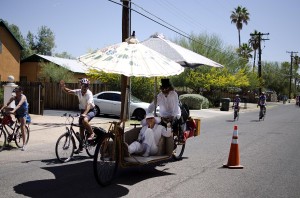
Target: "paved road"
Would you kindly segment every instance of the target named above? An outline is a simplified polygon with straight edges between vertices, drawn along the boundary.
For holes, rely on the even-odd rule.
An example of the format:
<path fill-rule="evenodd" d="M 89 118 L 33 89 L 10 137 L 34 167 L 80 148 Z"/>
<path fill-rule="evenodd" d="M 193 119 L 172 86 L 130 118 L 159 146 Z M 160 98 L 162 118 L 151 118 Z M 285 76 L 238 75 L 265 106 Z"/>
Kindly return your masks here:
<path fill-rule="evenodd" d="M 224 112 L 215 109 L 196 111 L 191 111 L 192 116 L 201 117 L 201 135 L 195 138 L 189 138 L 183 161 L 169 162 L 156 167 L 149 166 L 138 168 L 123 169 L 118 172 L 118 177 L 110 187 L 102 188 L 96 184 L 91 167 L 93 162 L 84 154 L 76 156 L 72 162 L 64 164 L 59 163 L 56 159 L 54 151 L 55 142 L 64 130 L 64 118 L 59 117 L 64 112 L 46 111 L 44 116 L 38 116 L 32 115 L 31 135 L 28 149 L 24 152 L 13 148 L 0 152 L 0 187 L 1 197 L 119 197 L 123 196 L 130 197 L 300 197 L 300 173 L 297 167 L 300 167 L 299 144 L 300 139 L 299 132 L 299 121 L 298 117 L 300 110 L 293 104 L 282 105 L 281 103 L 269 104 L 267 118 L 264 122 L 257 122 L 258 109 L 254 106 L 245 110 L 241 109 L 241 116 L 239 122 L 232 122 L 232 111 Z M 241 158 L 241 164 L 246 167 L 241 170 L 230 170 L 220 168 L 227 159 L 234 124 L 239 125 L 239 138 Z M 92 122 L 106 126 L 111 118 L 95 118 Z"/>

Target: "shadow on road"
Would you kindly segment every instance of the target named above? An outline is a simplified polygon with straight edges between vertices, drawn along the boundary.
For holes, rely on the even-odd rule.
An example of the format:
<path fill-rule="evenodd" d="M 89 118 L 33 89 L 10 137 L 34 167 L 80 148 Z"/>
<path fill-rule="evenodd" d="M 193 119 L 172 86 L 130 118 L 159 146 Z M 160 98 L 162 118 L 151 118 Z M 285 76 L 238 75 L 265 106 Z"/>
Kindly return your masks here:
<path fill-rule="evenodd" d="M 154 168 L 156 166 L 147 166 L 131 168 L 119 169 L 116 178 L 111 185 L 104 187 L 98 185 L 94 177 L 93 168 L 93 161 L 87 161 L 76 163 L 69 163 L 61 164 L 55 159 L 41 160 L 47 164 L 55 165 L 50 167 L 43 167 L 41 168 L 54 174 L 54 179 L 50 179 L 31 181 L 14 186 L 14 191 L 18 194 L 30 197 L 38 198 L 41 197 L 45 198 L 50 197 L 54 197 L 58 198 L 63 197 L 108 197 L 112 198 L 117 197 L 121 197 L 127 195 L 130 191 L 125 187 L 121 186 L 120 184 L 129 185 L 133 185 L 141 181 L 161 176 L 170 175 L 170 173 L 165 172 L 166 170 L 161 171 Z M 30 163 L 30 161 L 26 161 L 25 163 Z"/>

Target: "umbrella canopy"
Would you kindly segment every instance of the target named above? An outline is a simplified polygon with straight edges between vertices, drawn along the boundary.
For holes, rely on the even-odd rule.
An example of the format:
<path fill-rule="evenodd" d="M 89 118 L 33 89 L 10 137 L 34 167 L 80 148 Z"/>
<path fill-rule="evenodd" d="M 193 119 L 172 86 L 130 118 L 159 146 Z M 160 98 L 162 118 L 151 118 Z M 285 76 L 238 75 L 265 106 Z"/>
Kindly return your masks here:
<path fill-rule="evenodd" d="M 148 77 L 161 76 L 168 76 L 180 74 L 184 69 L 181 65 L 173 61 L 161 54 L 145 46 L 140 43 L 134 38 L 130 38 L 127 42 L 124 42 L 107 47 L 85 55 L 79 57 L 78 60 L 82 62 L 86 65 L 91 68 L 109 73 L 122 74 L 129 77 L 132 76 Z"/>
<path fill-rule="evenodd" d="M 188 49 L 182 47 L 164 38 L 165 37 L 161 34 L 157 34 L 153 35 L 148 39 L 140 43 L 154 50 L 185 67 L 196 67 L 202 65 L 206 65 L 214 67 L 222 67 L 224 66 L 214 61 L 194 52 Z"/>

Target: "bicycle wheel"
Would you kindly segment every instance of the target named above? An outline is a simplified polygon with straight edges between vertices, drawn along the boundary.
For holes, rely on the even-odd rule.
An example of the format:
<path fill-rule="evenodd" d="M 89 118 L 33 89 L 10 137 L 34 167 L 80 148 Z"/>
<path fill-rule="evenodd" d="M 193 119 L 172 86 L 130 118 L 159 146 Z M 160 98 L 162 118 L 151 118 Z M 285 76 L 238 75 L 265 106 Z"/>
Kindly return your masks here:
<path fill-rule="evenodd" d="M 15 133 L 15 143 L 18 148 L 22 148 L 24 144 L 23 143 L 23 135 L 21 131 L 21 127 L 19 126 L 18 126 Z M 27 126 L 25 126 L 25 131 L 24 131 L 26 139 L 25 142 L 26 145 L 28 143 L 29 135 L 29 131 Z"/>
<path fill-rule="evenodd" d="M 109 185 L 114 178 L 117 171 L 119 161 L 118 156 L 118 147 L 116 143 L 116 141 L 114 137 L 107 137 L 109 138 L 104 138 L 103 141 L 102 141 L 97 144 L 93 163 L 94 175 L 97 182 L 99 184 L 102 186 L 105 186 Z"/>
<path fill-rule="evenodd" d="M 6 137 L 7 139 L 6 134 L 3 129 L 1 130 L 0 131 L 0 150 L 1 152 L 4 148 L 6 144 Z"/>
<path fill-rule="evenodd" d="M 263 110 L 263 115 L 262 119 L 264 122 L 264 120 L 266 116 L 266 110 Z"/>
<path fill-rule="evenodd" d="M 95 140 L 91 140 L 90 142 L 89 140 L 85 146 L 86 151 L 87 153 L 90 157 L 94 157 L 94 156 L 96 149 L 96 145 Z"/>
<path fill-rule="evenodd" d="M 234 110 L 234 122 L 236 120 L 237 116 L 237 112 L 238 111 Z"/>
<path fill-rule="evenodd" d="M 178 136 L 174 134 L 174 144 L 173 159 L 176 160 L 181 160 L 182 158 L 183 153 L 185 148 L 185 142 L 179 140 Z"/>
<path fill-rule="evenodd" d="M 58 139 L 56 143 L 55 152 L 56 150 L 56 155 L 57 159 L 61 162 L 69 162 L 72 157 L 74 153 L 75 145 L 75 141 L 72 135 L 68 132 L 64 133 L 66 134 L 61 135 Z"/>

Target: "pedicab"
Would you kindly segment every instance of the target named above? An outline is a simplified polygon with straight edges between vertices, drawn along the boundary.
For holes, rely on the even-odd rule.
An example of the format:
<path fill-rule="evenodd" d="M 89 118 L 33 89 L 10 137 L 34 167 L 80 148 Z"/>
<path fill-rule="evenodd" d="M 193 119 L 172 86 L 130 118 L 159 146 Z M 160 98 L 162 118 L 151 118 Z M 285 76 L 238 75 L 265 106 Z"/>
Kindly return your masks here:
<path fill-rule="evenodd" d="M 125 143 L 129 144 L 137 139 L 141 127 L 135 127 L 125 132 L 125 122 L 122 118 L 126 116 L 126 107 L 125 103 L 129 85 L 127 84 L 126 93 L 122 92 L 125 96 L 125 100 L 122 101 L 124 112 L 119 122 L 112 122 L 107 133 L 101 134 L 101 139 L 98 143 L 95 152 L 93 165 L 95 178 L 100 185 L 104 186 L 110 184 L 114 177 L 119 167 L 123 168 L 161 162 L 173 158 L 177 161 L 181 159 L 184 151 L 187 138 L 199 135 L 200 131 L 200 120 L 194 120 L 190 117 L 183 122 L 180 122 L 180 130 L 173 132 L 173 136 L 169 138 L 162 137 L 159 143 L 159 149 L 158 154 L 154 156 L 144 157 L 134 155 L 130 156 L 126 156 L 125 150 Z M 107 47 L 82 56 L 78 60 L 87 66 L 92 69 L 109 73 L 121 74 L 124 77 L 138 76 L 139 77 L 162 77 L 177 75 L 183 72 L 184 68 L 179 64 L 159 53 L 139 43 L 133 34 L 124 42 Z M 198 65 L 203 64 L 199 61 Z"/>
<path fill-rule="evenodd" d="M 143 156 L 134 154 L 128 155 L 128 151 L 126 147 L 138 139 L 138 135 L 142 127 L 138 126 L 133 126 L 129 131 L 124 131 L 124 122 L 111 122 L 108 132 L 102 135 L 102 141 L 97 144 L 93 163 L 94 175 L 97 181 L 101 186 L 105 186 L 111 183 L 114 178 L 118 168 L 123 168 L 137 166 L 147 165 L 147 164 L 163 162 L 170 159 L 181 160 L 185 149 L 186 143 L 188 138 L 196 136 L 200 134 L 200 120 L 189 117 L 184 123 L 178 123 L 177 131 L 172 131 L 173 135 L 170 137 L 161 136 L 158 146 L 158 150 L 157 154 L 153 156 L 143 157 Z"/>

